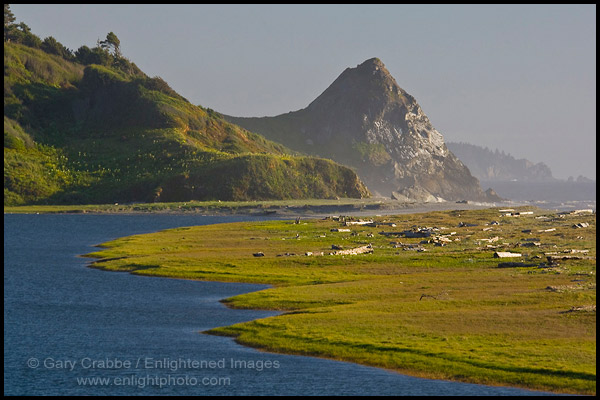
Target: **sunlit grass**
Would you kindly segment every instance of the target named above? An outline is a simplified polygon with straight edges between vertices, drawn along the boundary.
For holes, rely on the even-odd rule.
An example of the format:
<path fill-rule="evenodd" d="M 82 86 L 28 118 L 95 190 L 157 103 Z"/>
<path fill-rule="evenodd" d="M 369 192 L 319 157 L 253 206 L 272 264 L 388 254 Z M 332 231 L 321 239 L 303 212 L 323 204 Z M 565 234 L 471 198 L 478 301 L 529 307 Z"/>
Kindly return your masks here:
<path fill-rule="evenodd" d="M 496 209 L 461 211 L 444 211 L 373 218 L 379 222 L 394 222 L 396 226 L 349 226 L 352 232 L 332 232 L 331 228 L 340 228 L 343 223 L 332 219 L 238 223 L 172 229 L 152 234 L 132 236 L 104 244 L 102 250 L 88 255 L 101 258 L 92 266 L 115 271 L 128 271 L 140 275 L 234 282 L 268 283 L 275 287 L 224 300 L 231 307 L 282 310 L 283 315 L 214 329 L 208 333 L 233 336 L 241 343 L 270 351 L 325 357 L 392 369 L 417 376 L 496 385 L 506 385 L 568 393 L 596 394 L 596 214 L 564 215 L 533 208 L 534 214 L 517 217 L 503 217 Z M 422 243 L 423 252 L 395 247 L 394 243 L 419 244 L 423 239 L 385 237 L 380 232 L 409 230 L 414 226 L 439 228 L 436 234 L 446 234 L 452 241 L 443 247 Z M 498 268 L 499 259 L 492 257 L 495 251 L 522 252 L 522 257 L 510 260 L 537 264 L 531 267 Z M 352 248 L 371 243 L 374 253 L 352 256 L 329 255 L 332 245 Z M 581 258 L 561 261 L 559 266 L 541 268 L 537 266 L 547 262 L 545 253 L 558 253 Z M 584 221 L 590 226 L 579 229 L 573 226 Z M 524 247 L 532 238 L 540 246 Z M 484 239 L 496 238 L 493 249 Z M 586 251 L 579 253 L 563 253 L 572 249 Z M 573 307 L 588 307 L 577 312 Z"/>

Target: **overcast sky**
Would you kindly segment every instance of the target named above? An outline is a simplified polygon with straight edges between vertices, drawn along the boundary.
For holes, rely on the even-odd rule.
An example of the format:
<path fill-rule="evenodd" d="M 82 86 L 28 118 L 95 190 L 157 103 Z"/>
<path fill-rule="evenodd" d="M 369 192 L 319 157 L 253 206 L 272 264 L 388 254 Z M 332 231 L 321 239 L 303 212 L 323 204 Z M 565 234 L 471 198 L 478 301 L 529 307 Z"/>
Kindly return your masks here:
<path fill-rule="evenodd" d="M 319 95 L 348 67 L 353 67 L 372 57 L 380 58 L 401 87 L 414 96 L 435 127 L 447 141 L 461 141 L 504 151 L 516 157 L 546 163 L 558 179 L 581 175 L 596 179 L 596 5 L 317 5 L 58 5 L 10 4 L 18 22 L 25 22 L 41 39 L 51 35 L 72 51 L 83 45 L 92 47 L 111 30 L 119 37 L 123 54 L 150 76 L 160 76 L 191 102 L 234 116 L 272 116 L 304 108 Z"/>

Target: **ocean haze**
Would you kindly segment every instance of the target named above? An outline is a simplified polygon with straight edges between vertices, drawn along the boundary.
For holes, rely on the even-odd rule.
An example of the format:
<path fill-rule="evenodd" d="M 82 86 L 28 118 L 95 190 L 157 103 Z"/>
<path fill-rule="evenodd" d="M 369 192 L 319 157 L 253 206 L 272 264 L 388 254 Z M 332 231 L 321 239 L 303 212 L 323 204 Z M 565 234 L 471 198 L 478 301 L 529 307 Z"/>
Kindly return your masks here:
<path fill-rule="evenodd" d="M 596 5 L 245 5 L 65 5 L 13 4 L 11 8 L 18 22 L 23 21 L 40 37 L 52 36 L 74 51 L 82 45 L 92 46 L 112 30 L 119 36 L 124 55 L 150 75 L 160 75 L 175 90 L 191 101 L 229 115 L 244 116 L 272 116 L 306 107 L 342 71 L 372 57 L 380 57 L 402 88 L 414 96 L 446 141 L 460 141 L 505 151 L 516 157 L 547 164 L 557 179 L 582 176 L 596 178 Z"/>

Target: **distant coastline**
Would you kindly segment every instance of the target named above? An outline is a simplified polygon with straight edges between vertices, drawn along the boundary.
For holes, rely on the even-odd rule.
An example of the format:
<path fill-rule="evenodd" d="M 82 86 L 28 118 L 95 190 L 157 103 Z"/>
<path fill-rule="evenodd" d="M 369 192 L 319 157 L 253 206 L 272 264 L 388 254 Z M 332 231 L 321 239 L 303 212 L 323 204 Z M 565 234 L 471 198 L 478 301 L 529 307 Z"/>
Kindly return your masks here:
<path fill-rule="evenodd" d="M 580 201 L 596 201 L 596 181 L 581 182 L 573 181 L 557 181 L 538 182 L 530 181 L 480 181 L 481 187 L 486 189 L 490 187 L 494 189 L 498 195 L 504 198 L 509 198 L 515 201 L 538 201 L 557 202 Z"/>

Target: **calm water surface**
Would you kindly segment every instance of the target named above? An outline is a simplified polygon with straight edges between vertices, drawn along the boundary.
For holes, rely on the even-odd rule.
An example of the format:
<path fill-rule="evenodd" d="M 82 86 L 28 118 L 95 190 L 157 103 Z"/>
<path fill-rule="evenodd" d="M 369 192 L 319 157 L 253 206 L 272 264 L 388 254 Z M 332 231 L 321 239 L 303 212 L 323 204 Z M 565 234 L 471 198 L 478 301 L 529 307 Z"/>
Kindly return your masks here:
<path fill-rule="evenodd" d="M 87 268 L 89 260 L 78 256 L 95 250 L 94 245 L 119 237 L 175 227 L 260 219 L 255 217 L 218 217 L 175 215 L 4 215 L 4 395 L 513 395 L 539 395 L 544 393 L 507 388 L 414 378 L 375 368 L 315 358 L 265 353 L 236 344 L 231 338 L 199 334 L 202 330 L 275 315 L 271 312 L 228 309 L 217 301 L 224 298 L 265 288 L 261 285 L 202 282 L 136 276 L 125 273 L 114 273 Z"/>

